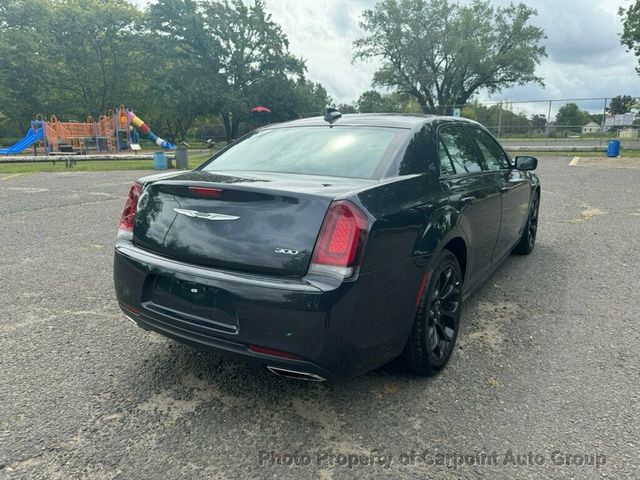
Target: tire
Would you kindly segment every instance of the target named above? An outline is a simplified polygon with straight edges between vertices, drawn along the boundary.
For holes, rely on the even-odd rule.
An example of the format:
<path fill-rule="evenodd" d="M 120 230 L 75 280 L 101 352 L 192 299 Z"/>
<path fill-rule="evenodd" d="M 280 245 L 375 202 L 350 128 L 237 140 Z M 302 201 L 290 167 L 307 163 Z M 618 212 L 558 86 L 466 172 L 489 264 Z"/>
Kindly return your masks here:
<path fill-rule="evenodd" d="M 537 192 L 534 192 L 530 207 L 526 225 L 520 240 L 513 249 L 512 253 L 520 255 L 528 255 L 534 250 L 538 226 L 539 202 L 539 197 Z"/>
<path fill-rule="evenodd" d="M 403 364 L 407 369 L 420 376 L 432 376 L 441 371 L 446 365 L 454 348 L 459 328 L 462 298 L 462 277 L 460 267 L 456 256 L 448 250 L 444 250 L 439 257 L 433 270 L 429 272 L 427 287 L 424 291 L 414 322 L 411 333 L 401 357 Z"/>

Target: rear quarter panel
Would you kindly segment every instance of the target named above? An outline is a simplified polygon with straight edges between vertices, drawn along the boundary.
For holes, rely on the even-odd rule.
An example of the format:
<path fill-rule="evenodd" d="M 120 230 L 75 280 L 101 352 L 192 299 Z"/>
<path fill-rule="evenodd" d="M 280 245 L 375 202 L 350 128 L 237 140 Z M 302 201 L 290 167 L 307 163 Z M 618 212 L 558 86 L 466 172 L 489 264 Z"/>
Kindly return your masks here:
<path fill-rule="evenodd" d="M 379 364 L 398 355 L 402 351 L 411 329 L 417 308 L 416 299 L 423 276 L 444 241 L 455 233 L 457 218 L 439 184 L 438 176 L 431 172 L 423 174 L 394 178 L 353 195 L 349 199 L 364 209 L 370 217 L 371 225 L 359 278 L 350 289 L 350 295 L 335 305 L 331 317 L 343 318 L 351 312 L 357 312 L 349 328 L 358 329 L 358 335 L 349 335 L 358 343 L 354 345 L 358 350 L 370 352 L 361 360 Z M 332 328 L 347 328 L 333 324 Z"/>

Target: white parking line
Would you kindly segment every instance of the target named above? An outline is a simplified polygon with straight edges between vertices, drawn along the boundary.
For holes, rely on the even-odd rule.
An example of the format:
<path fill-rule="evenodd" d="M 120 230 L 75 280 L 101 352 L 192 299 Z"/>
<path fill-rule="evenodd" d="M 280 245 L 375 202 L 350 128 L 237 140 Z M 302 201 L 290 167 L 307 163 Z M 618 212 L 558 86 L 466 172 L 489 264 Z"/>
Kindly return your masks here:
<path fill-rule="evenodd" d="M 576 156 L 575 158 L 574 156 L 569 165 L 570 166 L 577 166 L 579 162 L 580 159 L 581 158 Z"/>
<path fill-rule="evenodd" d="M 26 171 L 25 173 L 16 173 L 8 175 L 9 176 L 0 177 L 0 180 L 9 180 L 9 179 L 24 175 L 26 175 Z"/>
<path fill-rule="evenodd" d="M 45 188 L 25 187 L 8 187 L 7 190 L 19 191 L 20 192 L 33 193 L 46 192 L 50 191 L 49 189 Z"/>

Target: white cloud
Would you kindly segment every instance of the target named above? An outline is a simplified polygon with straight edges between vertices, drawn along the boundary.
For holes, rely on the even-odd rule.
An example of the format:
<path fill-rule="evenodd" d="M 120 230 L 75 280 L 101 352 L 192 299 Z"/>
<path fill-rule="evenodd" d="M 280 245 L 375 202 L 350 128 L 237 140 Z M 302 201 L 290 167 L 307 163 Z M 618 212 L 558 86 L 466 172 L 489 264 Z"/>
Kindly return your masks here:
<path fill-rule="evenodd" d="M 362 34 L 358 24 L 358 19 L 367 2 L 340 0 L 306 1 L 276 0 L 267 0 L 267 6 L 275 21 L 279 22 L 290 41 L 290 49 L 295 55 L 305 57 L 309 78 L 322 83 L 337 102 L 352 101 L 364 90 L 370 88 L 372 78 L 379 62 L 368 63 L 358 62 L 352 63 L 352 42 Z"/>
<path fill-rule="evenodd" d="M 492 99 L 528 100 L 554 98 L 584 98 L 613 96 L 624 93 L 640 95 L 640 80 L 635 71 L 636 59 L 621 46 L 618 35 L 621 29 L 621 22 L 617 12 L 620 6 L 628 6 L 629 0 L 539 0 L 526 2 L 539 11 L 532 23 L 543 28 L 548 37 L 545 41 L 548 56 L 539 67 L 539 72 L 545 79 L 545 88 L 531 86 L 517 87 L 495 95 Z M 373 75 L 380 62 L 351 64 L 353 41 L 362 34 L 358 22 L 362 10 L 375 4 L 374 0 L 329 0 L 317 1 L 267 0 L 269 10 L 289 37 L 291 51 L 306 58 L 311 79 L 322 82 L 337 102 L 352 102 L 363 91 L 370 88 Z M 511 0 L 495 0 L 496 5 L 507 5 Z"/>
<path fill-rule="evenodd" d="M 628 7 L 631 0 L 513 0 L 523 1 L 538 10 L 538 16 L 531 22 L 544 29 L 548 37 L 545 41 L 548 57 L 542 61 L 538 71 L 545 80 L 546 87 L 526 86 L 513 88 L 494 96 L 491 100 L 526 100 L 603 97 L 624 94 L 640 96 L 640 79 L 634 69 L 637 64 L 636 58 L 620 44 L 621 19 L 617 14 L 619 6 Z M 306 59 L 309 79 L 323 83 L 337 103 L 354 101 L 362 91 L 371 88 L 372 76 L 381 62 L 352 62 L 352 42 L 363 34 L 358 23 L 362 10 L 375 6 L 375 0 L 266 0 L 269 11 L 287 34 L 291 52 Z M 507 5 L 512 0 L 494 0 L 495 5 Z M 133 0 L 141 5 L 150 0 Z M 481 99 L 488 100 L 488 96 L 480 94 Z M 466 4 L 471 0 L 461 0 Z"/>

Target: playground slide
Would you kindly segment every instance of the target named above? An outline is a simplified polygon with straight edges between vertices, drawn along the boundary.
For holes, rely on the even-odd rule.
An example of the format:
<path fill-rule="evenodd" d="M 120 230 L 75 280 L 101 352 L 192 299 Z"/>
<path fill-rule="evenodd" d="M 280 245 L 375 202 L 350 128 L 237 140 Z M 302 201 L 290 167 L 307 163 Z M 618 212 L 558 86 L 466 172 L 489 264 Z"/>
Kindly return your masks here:
<path fill-rule="evenodd" d="M 177 147 L 166 140 L 159 137 L 152 132 L 151 131 L 146 123 L 129 110 L 127 114 L 128 121 L 135 127 L 142 137 L 153 142 L 162 148 L 170 149 L 174 149 Z"/>
<path fill-rule="evenodd" d="M 0 155 L 5 155 L 21 153 L 36 142 L 44 139 L 44 133 L 42 128 L 38 128 L 35 132 L 32 127 L 30 128 L 24 138 L 18 142 L 11 146 L 0 150 Z"/>

